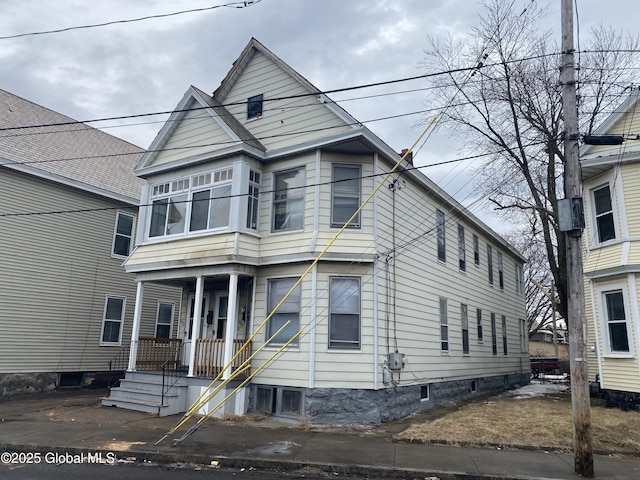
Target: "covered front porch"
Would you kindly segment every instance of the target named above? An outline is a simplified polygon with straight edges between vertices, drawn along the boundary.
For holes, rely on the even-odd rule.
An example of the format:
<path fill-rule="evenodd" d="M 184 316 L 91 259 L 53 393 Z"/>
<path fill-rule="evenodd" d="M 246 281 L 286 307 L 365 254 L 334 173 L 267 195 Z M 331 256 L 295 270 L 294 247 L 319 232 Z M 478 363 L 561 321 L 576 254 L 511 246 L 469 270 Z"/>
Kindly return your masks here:
<path fill-rule="evenodd" d="M 250 361 L 253 348 L 249 336 L 251 316 L 255 299 L 255 275 L 232 271 L 227 273 L 217 272 L 184 278 L 166 278 L 162 280 L 182 287 L 181 305 L 174 305 L 169 319 L 166 328 L 159 328 L 161 317 L 159 312 L 154 337 L 140 335 L 140 331 L 149 332 L 147 316 L 150 306 L 145 304 L 144 293 L 145 284 L 158 278 L 137 278 L 137 289 L 127 371 L 119 386 L 111 389 L 109 398 L 103 399 L 103 405 L 115 406 L 166 415 L 184 412 L 218 375 L 221 382 L 235 376 L 230 385 L 238 384 L 251 374 Z M 245 414 L 245 401 L 246 393 L 242 390 L 231 404 L 231 412 L 226 406 L 221 413 Z"/>

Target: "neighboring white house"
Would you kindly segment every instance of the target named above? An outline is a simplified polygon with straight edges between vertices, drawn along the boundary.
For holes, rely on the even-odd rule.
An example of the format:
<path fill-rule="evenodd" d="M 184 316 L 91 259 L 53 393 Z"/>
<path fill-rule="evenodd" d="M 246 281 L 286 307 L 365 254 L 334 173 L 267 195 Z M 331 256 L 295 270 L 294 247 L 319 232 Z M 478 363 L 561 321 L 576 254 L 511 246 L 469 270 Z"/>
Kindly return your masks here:
<path fill-rule="evenodd" d="M 136 287 L 133 276 L 124 272 L 121 265 L 133 247 L 138 213 L 139 193 L 143 182 L 133 174 L 133 169 L 144 152 L 136 146 L 5 91 L 0 89 L 0 287 L 0 395 L 52 389 L 60 385 L 98 383 L 110 369 L 126 368 L 111 361 L 118 356 L 126 359 L 130 341 Z M 143 315 L 145 324 L 140 333 L 144 336 L 155 336 L 158 322 L 161 336 L 174 336 L 180 304 L 180 291 L 173 287 L 151 284 L 147 290 L 147 303 Z"/>
<path fill-rule="evenodd" d="M 146 283 L 153 282 L 182 286 L 183 296 L 177 333 L 184 346 L 181 362 L 186 366 L 188 399 L 201 391 L 202 377 L 211 377 L 254 332 L 398 160 L 401 156 L 255 39 L 251 40 L 212 96 L 190 86 L 135 170 L 145 180 L 135 249 L 123 266 L 136 277 L 139 305 L 146 306 Z M 227 411 L 240 414 L 254 411 L 330 424 L 377 423 L 397 418 L 443 402 L 529 382 L 530 375 L 523 277 L 523 257 L 510 245 L 413 166 L 406 162 L 354 219 L 251 343 L 254 352 L 287 320 L 292 323 L 251 362 L 255 370 L 298 328 L 304 332 L 273 364 L 255 376 Z M 137 365 L 132 359 L 128 378 L 134 378 Z M 115 393 L 105 404 L 118 404 Z"/>
<path fill-rule="evenodd" d="M 640 149 L 640 107 L 638 102 L 640 91 L 636 88 L 595 133 L 599 135 L 619 135 L 624 137 L 624 143 L 617 145 L 587 145 L 580 154 L 584 183 L 584 204 L 586 220 L 584 239 L 584 260 L 586 315 L 589 322 L 588 336 L 590 348 L 589 357 L 589 374 L 591 381 L 598 385 L 610 405 L 636 409 L 640 408 L 640 315 L 638 306 L 640 302 L 638 286 L 640 279 Z"/>

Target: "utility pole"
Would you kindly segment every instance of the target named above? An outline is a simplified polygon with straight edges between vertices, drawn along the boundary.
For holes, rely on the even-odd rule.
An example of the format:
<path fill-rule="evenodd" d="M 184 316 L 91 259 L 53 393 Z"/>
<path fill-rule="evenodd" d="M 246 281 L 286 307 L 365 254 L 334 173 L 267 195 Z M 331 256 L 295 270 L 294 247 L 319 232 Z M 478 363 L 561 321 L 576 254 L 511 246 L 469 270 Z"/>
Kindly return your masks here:
<path fill-rule="evenodd" d="M 572 228 L 565 231 L 567 250 L 567 320 L 569 332 L 569 343 L 573 429 L 574 472 L 586 478 L 594 476 L 590 402 L 586 356 L 586 321 L 584 301 L 584 288 L 581 237 L 584 224 L 582 204 L 582 181 L 579 161 L 578 128 L 574 59 L 573 0 L 562 0 L 561 9 L 562 37 L 562 56 L 561 79 L 564 122 L 564 148 L 565 162 L 564 179 L 565 201 L 570 201 L 572 222 Z"/>

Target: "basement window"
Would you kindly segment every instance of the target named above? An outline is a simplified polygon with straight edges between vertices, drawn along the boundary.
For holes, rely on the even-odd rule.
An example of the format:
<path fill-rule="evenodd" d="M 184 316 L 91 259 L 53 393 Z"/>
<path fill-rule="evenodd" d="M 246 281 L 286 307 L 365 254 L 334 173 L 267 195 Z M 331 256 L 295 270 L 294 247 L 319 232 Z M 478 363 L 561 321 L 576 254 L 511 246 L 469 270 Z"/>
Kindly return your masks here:
<path fill-rule="evenodd" d="M 273 388 L 257 387 L 256 397 L 256 410 L 264 413 L 271 414 L 275 412 L 275 392 Z"/>
<path fill-rule="evenodd" d="M 421 393 L 420 397 L 421 401 L 427 401 L 429 400 L 430 392 L 430 384 L 424 384 L 426 385 L 421 385 Z"/>
<path fill-rule="evenodd" d="M 261 118 L 263 113 L 263 93 L 255 96 L 249 97 L 247 103 L 247 118 L 248 120 Z"/>

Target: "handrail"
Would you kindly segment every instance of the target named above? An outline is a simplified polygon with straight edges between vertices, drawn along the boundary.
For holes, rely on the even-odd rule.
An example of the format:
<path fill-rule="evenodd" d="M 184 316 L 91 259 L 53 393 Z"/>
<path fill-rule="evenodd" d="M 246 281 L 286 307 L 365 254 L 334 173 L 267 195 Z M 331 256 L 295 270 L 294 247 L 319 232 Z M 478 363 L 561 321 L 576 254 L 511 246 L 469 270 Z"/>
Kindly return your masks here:
<path fill-rule="evenodd" d="M 111 388 L 123 378 L 123 373 L 127 370 L 129 358 L 129 352 L 130 346 L 126 345 L 120 349 L 118 353 L 108 362 L 109 372 L 107 383 L 107 387 Z M 115 374 L 116 377 L 115 380 L 113 379 Z"/>

